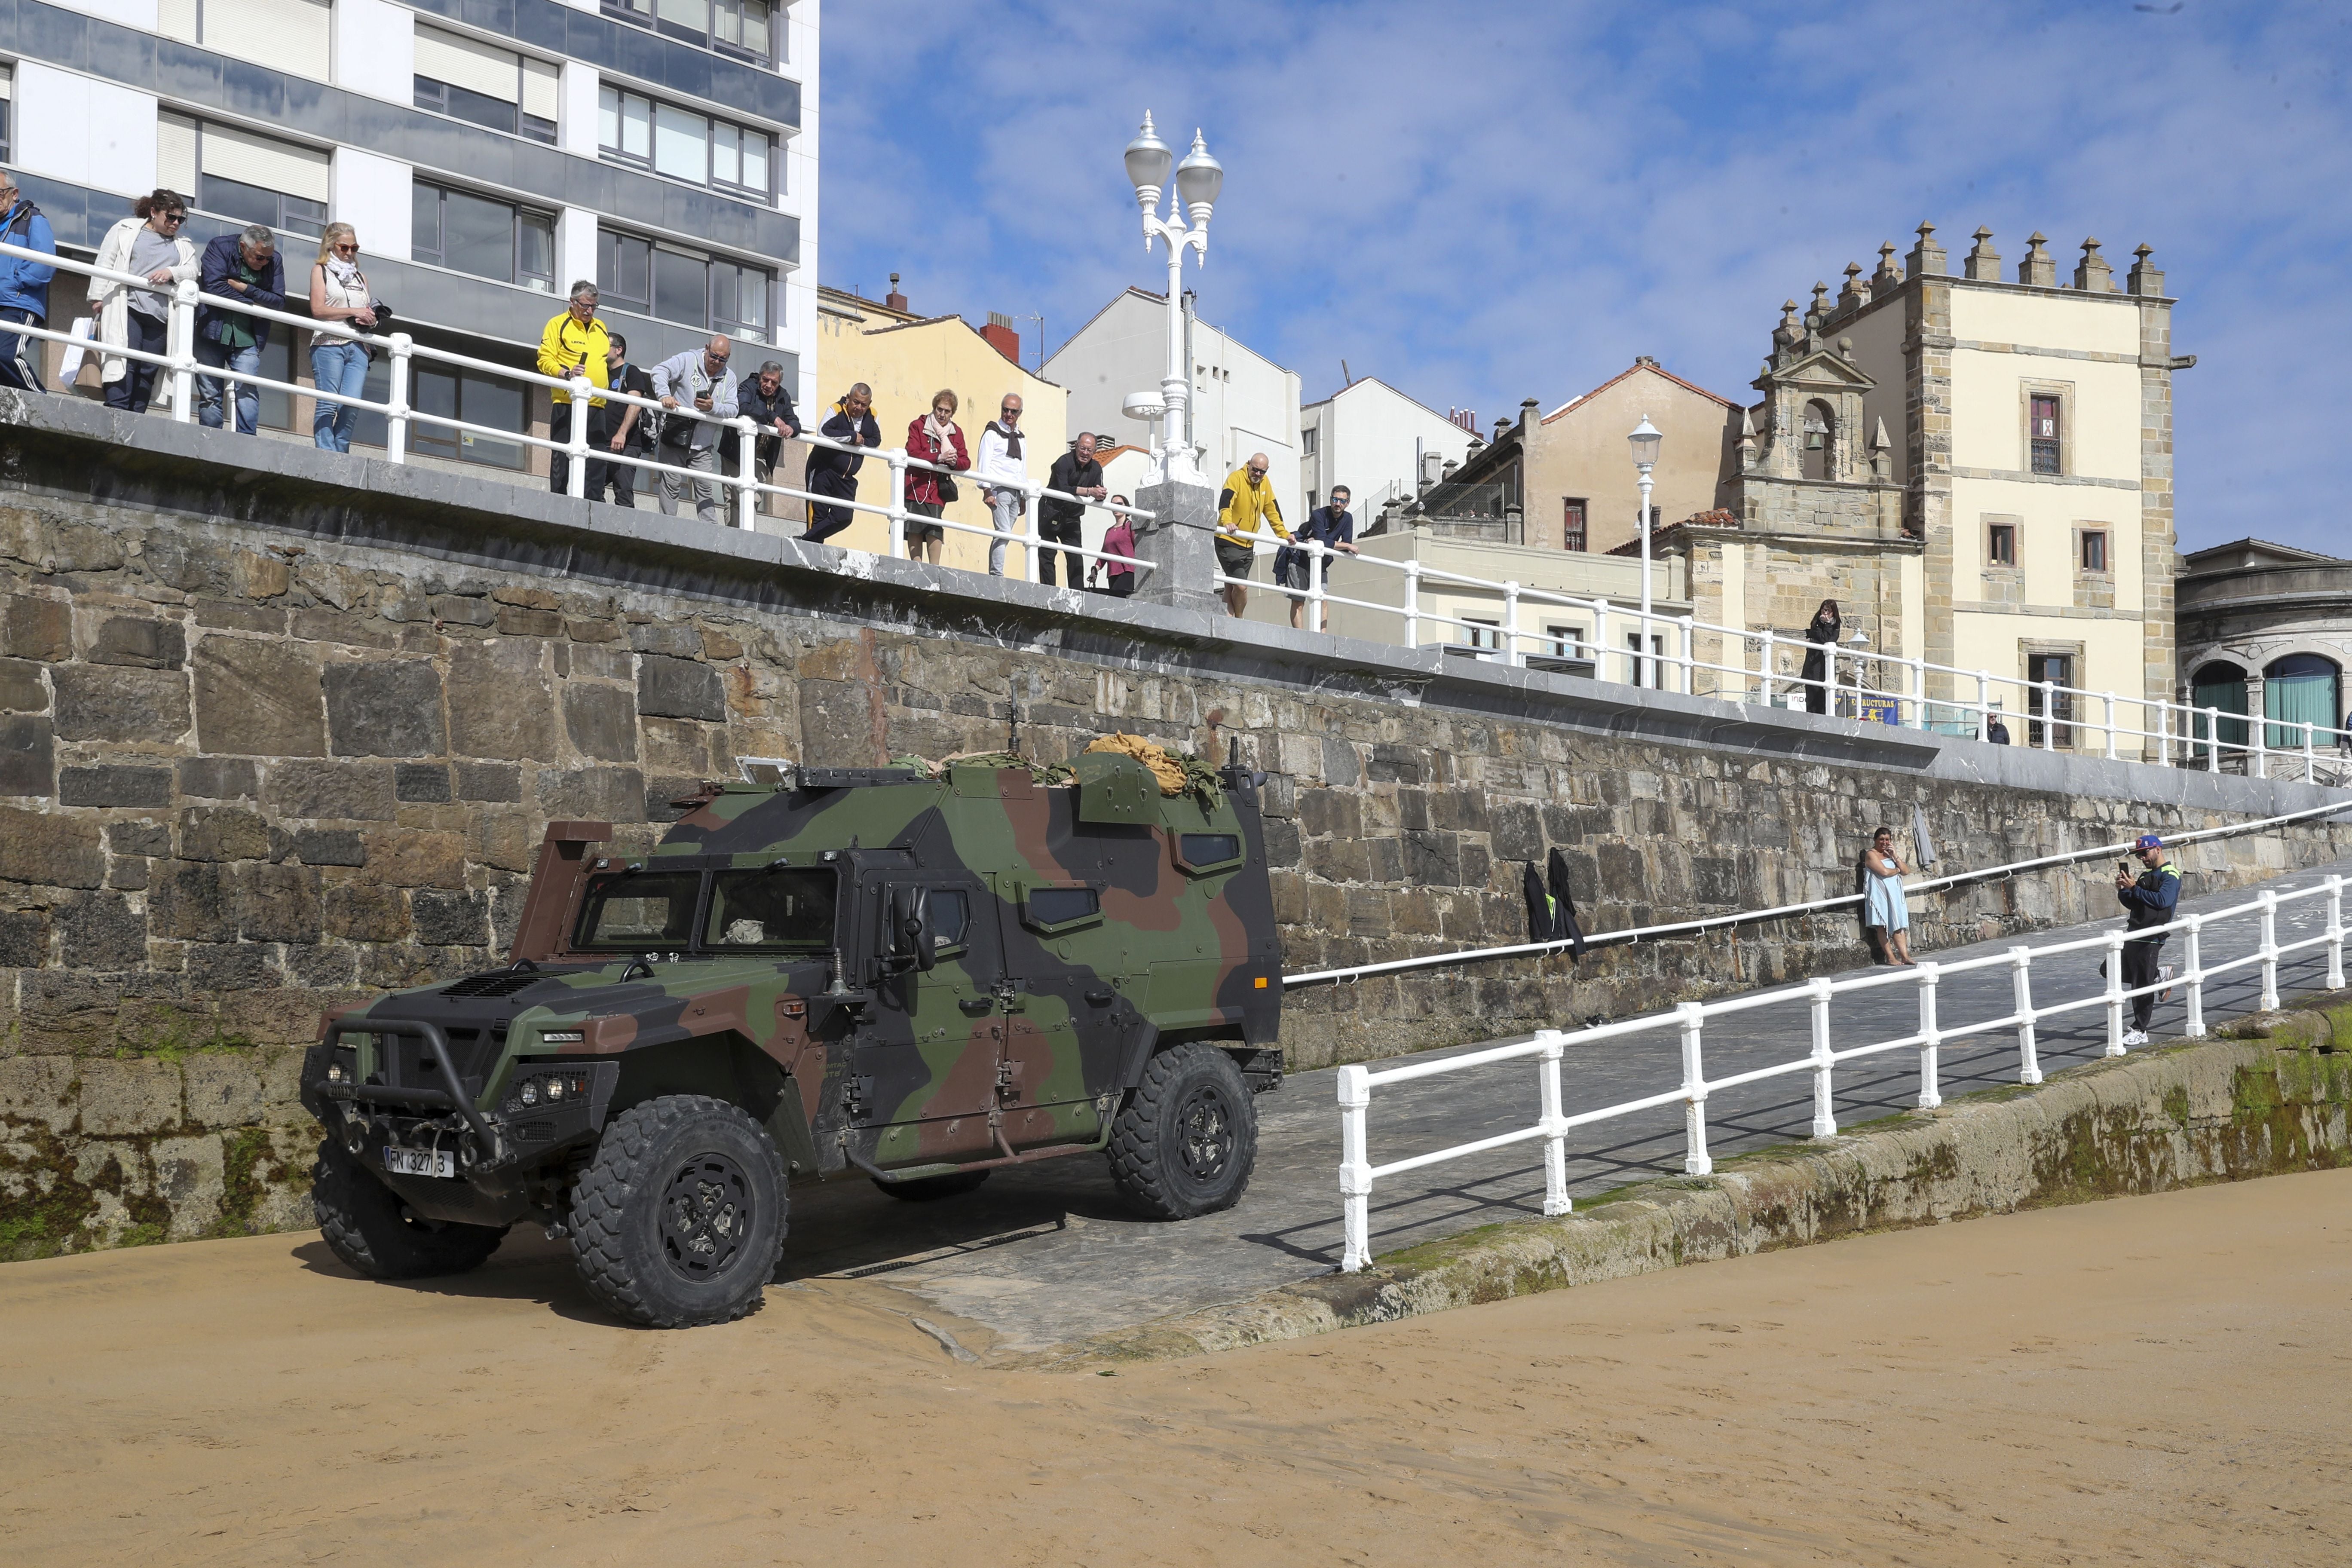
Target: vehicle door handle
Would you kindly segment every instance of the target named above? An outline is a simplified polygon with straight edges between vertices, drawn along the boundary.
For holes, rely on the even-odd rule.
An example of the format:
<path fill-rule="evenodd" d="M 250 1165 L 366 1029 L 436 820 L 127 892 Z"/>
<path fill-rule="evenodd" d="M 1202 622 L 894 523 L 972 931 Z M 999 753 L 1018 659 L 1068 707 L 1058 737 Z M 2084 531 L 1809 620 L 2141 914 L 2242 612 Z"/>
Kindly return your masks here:
<path fill-rule="evenodd" d="M 965 1015 L 976 1017 L 985 1016 L 993 1009 L 994 1003 L 992 998 L 982 997 L 959 998 L 959 1006 Z"/>
<path fill-rule="evenodd" d="M 1085 1000 L 1090 1004 L 1099 1006 L 1110 1005 L 1114 999 L 1114 993 L 1108 989 L 1089 990 L 1084 994 Z"/>

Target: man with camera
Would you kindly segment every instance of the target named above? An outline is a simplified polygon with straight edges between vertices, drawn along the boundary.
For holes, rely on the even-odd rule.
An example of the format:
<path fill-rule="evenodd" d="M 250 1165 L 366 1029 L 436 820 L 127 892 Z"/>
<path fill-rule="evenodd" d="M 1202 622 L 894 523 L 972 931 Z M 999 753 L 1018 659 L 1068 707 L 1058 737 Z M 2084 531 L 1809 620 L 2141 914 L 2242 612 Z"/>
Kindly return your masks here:
<path fill-rule="evenodd" d="M 2136 876 L 2128 860 L 2119 861 L 2116 879 L 2118 900 L 2127 911 L 2126 930 L 2135 931 L 2170 924 L 2182 889 L 2179 868 L 2163 855 L 2160 837 L 2151 833 L 2138 837 L 2134 850 L 2143 868 Z M 2160 934 L 2126 941 L 2123 948 L 2121 984 L 2128 991 L 2154 985 L 2159 979 L 2158 959 L 2166 937 Z M 2151 989 L 2131 998 L 2132 1025 L 2121 1042 L 2127 1047 L 2145 1045 L 2158 997 Z"/>

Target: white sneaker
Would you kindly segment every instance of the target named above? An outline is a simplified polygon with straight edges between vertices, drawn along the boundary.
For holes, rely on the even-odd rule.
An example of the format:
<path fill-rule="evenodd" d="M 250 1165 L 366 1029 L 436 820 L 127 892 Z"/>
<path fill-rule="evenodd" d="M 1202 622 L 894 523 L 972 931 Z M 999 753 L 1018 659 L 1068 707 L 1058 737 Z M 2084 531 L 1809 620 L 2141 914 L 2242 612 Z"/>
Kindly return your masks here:
<path fill-rule="evenodd" d="M 2126 1030 L 2123 1035 L 2121 1043 L 2127 1047 L 2147 1045 L 2150 1039 L 2146 1032 L 2135 1028 Z"/>

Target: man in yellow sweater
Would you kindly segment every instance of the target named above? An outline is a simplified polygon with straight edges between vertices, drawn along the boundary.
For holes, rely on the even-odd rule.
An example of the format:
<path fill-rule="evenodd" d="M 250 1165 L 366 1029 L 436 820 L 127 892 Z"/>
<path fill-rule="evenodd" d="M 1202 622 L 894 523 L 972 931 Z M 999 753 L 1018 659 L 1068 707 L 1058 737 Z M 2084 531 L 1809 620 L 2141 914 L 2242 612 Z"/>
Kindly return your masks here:
<path fill-rule="evenodd" d="M 1271 460 L 1262 452 L 1252 455 L 1244 466 L 1227 476 L 1221 493 L 1216 551 L 1220 572 L 1224 578 L 1248 580 L 1254 563 L 1254 545 L 1261 517 L 1271 525 L 1272 531 L 1286 544 L 1292 541 L 1266 478 Z M 1238 618 L 1245 613 L 1246 589 L 1239 581 L 1223 584 L 1229 615 Z"/>
<path fill-rule="evenodd" d="M 566 311 L 552 318 L 544 329 L 537 360 L 539 374 L 575 383 L 584 381 L 600 389 L 608 385 L 610 344 L 605 324 L 596 318 L 599 292 L 594 283 L 584 279 L 573 283 Z M 551 439 L 562 444 L 570 440 L 574 415 L 572 395 L 562 389 L 551 393 Z M 568 491 L 569 457 L 562 451 L 551 452 L 551 489 L 559 495 Z M 601 406 L 601 399 L 589 398 L 590 407 Z"/>

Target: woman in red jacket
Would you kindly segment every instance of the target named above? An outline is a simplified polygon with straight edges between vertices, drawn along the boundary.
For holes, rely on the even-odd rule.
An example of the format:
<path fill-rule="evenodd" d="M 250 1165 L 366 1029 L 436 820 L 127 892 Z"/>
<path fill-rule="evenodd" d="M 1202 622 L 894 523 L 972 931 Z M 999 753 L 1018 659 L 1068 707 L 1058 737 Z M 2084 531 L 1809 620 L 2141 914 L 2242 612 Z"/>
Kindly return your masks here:
<path fill-rule="evenodd" d="M 971 467 L 963 434 L 953 419 L 960 403 L 953 390 L 942 390 L 934 395 L 929 414 L 910 422 L 905 447 L 911 458 L 965 472 Z M 906 489 L 908 510 L 929 519 L 940 518 L 945 502 L 957 498 L 953 479 L 930 469 L 909 466 Z M 944 530 L 938 521 L 919 522 L 910 520 L 905 524 L 905 537 L 909 559 L 926 559 L 934 566 L 940 563 Z"/>

